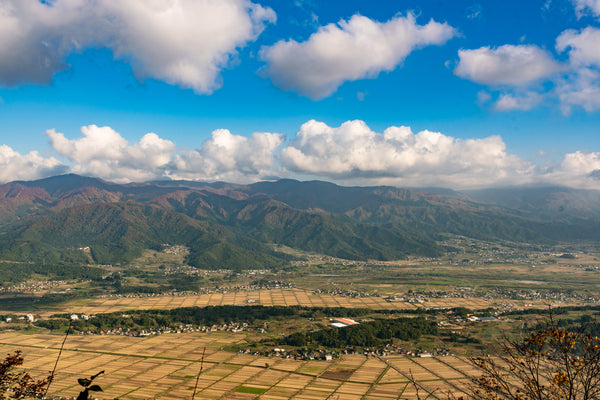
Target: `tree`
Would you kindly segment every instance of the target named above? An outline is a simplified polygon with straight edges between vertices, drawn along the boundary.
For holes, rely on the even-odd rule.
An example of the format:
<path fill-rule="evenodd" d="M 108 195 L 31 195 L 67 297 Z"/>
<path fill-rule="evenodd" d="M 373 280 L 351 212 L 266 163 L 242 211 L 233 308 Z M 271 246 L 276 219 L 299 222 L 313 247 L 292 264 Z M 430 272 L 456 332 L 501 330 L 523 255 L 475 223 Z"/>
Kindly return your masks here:
<path fill-rule="evenodd" d="M 12 354 L 9 353 L 5 359 L 0 362 L 0 398 L 3 399 L 8 397 L 19 399 L 35 397 L 42 397 L 45 388 L 53 378 L 49 376 L 41 380 L 36 380 L 31 377 L 28 372 L 24 371 L 15 372 L 15 368 L 22 365 L 24 360 L 21 355 L 21 351 L 17 350 Z"/>
<path fill-rule="evenodd" d="M 505 339 L 501 345 L 501 356 L 474 357 L 469 360 L 481 370 L 481 376 L 473 379 L 473 383 L 469 389 L 468 397 L 474 399 L 497 400 L 587 400 L 600 399 L 600 338 L 596 336 L 597 326 L 589 324 L 581 325 L 573 329 L 561 327 L 551 319 L 543 327 L 518 340 Z"/>

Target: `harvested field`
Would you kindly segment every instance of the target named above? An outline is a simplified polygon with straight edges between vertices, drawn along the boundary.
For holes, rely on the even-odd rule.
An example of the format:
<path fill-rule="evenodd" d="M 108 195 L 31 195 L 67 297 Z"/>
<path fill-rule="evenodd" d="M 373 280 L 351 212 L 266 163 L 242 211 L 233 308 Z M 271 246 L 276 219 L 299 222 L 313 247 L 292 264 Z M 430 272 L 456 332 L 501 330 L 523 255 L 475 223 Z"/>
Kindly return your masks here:
<path fill-rule="evenodd" d="M 315 294 L 311 291 L 300 289 L 269 289 L 265 290 L 243 291 L 223 293 L 213 293 L 194 295 L 162 295 L 119 297 L 105 297 L 79 301 L 60 305 L 61 310 L 68 309 L 71 313 L 84 314 L 92 314 L 145 309 L 170 309 L 194 306 L 200 307 L 226 305 L 260 305 L 271 306 L 275 305 L 286 306 L 298 305 L 309 307 L 336 307 L 359 308 L 411 310 L 416 308 L 453 307 L 464 307 L 474 310 L 490 308 L 494 302 L 479 298 L 452 298 L 436 299 L 423 303 L 411 303 L 403 301 L 389 302 L 382 297 L 373 296 L 369 297 L 350 297 L 328 294 Z M 530 307 L 545 308 L 547 304 L 542 301 L 529 301 Z M 506 303 L 513 303 L 516 309 L 521 308 L 522 301 L 512 300 L 502 300 Z M 40 316 L 47 316 L 56 312 L 56 310 L 38 310 Z"/>
<path fill-rule="evenodd" d="M 347 355 L 331 361 L 304 361 L 226 352 L 220 350 L 224 343 L 236 343 L 244 339 L 244 334 L 222 333 L 206 334 L 197 333 L 179 334 L 167 334 L 146 338 L 115 336 L 76 336 L 68 338 L 58 365 L 56 377 L 50 388 L 51 395 L 74 396 L 79 392 L 77 378 L 93 375 L 101 370 L 107 371 L 95 381 L 104 389 L 102 398 L 141 399 L 155 398 L 184 399 L 191 398 L 201 362 L 204 346 L 206 351 L 202 373 L 198 382 L 197 398 L 208 399 L 336 399 L 416 399 L 416 390 L 407 377 L 412 375 L 420 385 L 420 394 L 437 389 L 437 393 L 448 391 L 456 392 L 468 382 L 467 376 L 475 371 L 466 361 L 457 357 L 429 358 L 410 358 L 402 356 L 390 356 L 386 358 Z M 23 351 L 26 367 L 35 376 L 43 376 L 53 369 L 63 337 L 58 335 L 5 332 L 0 335 L 0 352 L 6 353 L 19 349 Z"/>

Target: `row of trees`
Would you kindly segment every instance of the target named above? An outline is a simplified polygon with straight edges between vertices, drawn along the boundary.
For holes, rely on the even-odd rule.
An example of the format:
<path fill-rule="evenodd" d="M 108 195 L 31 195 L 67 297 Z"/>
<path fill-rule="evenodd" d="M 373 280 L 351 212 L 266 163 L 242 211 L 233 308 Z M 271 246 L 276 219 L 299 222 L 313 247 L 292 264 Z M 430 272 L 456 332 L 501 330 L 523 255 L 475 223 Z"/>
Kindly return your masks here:
<path fill-rule="evenodd" d="M 2 282 L 0 282 L 0 286 L 9 286 L 13 284 L 25 281 L 30 278 L 33 274 L 37 274 L 65 280 L 78 279 L 101 281 L 103 275 L 106 272 L 100 268 L 87 266 L 82 264 L 47 262 L 31 262 L 0 263 L 0 276 L 2 276 Z"/>
<path fill-rule="evenodd" d="M 258 320 L 262 321 L 280 317 L 288 317 L 306 315 L 311 315 L 320 309 L 314 309 L 298 307 L 270 306 L 240 306 L 227 305 L 223 306 L 187 307 L 165 310 L 132 310 L 125 315 L 121 312 L 98 314 L 87 320 L 79 319 L 70 323 L 75 330 L 83 331 L 88 330 L 111 329 L 115 328 L 146 329 L 166 327 L 174 327 L 187 324 L 208 326 L 230 322 L 245 322 L 252 323 Z M 58 314 L 51 319 L 38 321 L 36 325 L 54 330 L 65 328 L 69 323 L 70 314 Z"/>

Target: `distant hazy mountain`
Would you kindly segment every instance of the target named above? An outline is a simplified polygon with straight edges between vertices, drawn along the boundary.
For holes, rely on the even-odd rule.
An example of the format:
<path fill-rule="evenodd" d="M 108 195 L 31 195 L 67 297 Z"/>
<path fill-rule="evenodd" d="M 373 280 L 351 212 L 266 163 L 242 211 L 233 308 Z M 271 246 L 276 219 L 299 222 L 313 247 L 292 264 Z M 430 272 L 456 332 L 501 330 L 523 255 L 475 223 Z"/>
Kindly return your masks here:
<path fill-rule="evenodd" d="M 515 187 L 500 189 L 489 189 L 466 192 L 473 200 L 491 203 L 533 214 L 533 215 L 559 217 L 565 216 L 570 217 L 578 217 L 584 219 L 600 219 L 600 191 L 575 189 L 563 187 Z"/>
<path fill-rule="evenodd" d="M 479 239 L 542 242 L 578 240 L 600 240 L 600 192 L 557 188 L 515 188 L 486 190 L 461 193 L 443 189 L 412 190 L 389 187 L 343 187 L 328 182 L 284 180 L 246 185 L 176 181 L 164 181 L 121 185 L 75 175 L 65 175 L 29 182 L 13 182 L 0 186 L 0 255 L 3 260 L 39 260 L 72 263 L 86 262 L 91 257 L 98 263 L 129 262 L 147 248 L 158 248 L 165 243 L 187 245 L 190 249 L 189 264 L 210 268 L 236 268 L 284 265 L 290 257 L 274 251 L 271 244 L 282 244 L 299 249 L 343 258 L 389 260 L 414 255 L 434 256 L 443 252 L 435 241 L 450 235 L 460 235 Z M 89 246 L 89 254 L 80 251 Z"/>

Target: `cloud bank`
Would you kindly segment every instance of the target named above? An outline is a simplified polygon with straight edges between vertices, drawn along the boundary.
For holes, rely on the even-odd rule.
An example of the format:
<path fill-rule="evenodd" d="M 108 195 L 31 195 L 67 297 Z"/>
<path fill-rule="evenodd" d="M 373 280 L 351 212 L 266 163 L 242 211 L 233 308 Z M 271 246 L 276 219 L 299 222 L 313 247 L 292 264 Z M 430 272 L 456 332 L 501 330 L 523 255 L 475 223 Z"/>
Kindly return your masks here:
<path fill-rule="evenodd" d="M 58 154 L 71 162 L 71 172 L 84 175 L 90 175 L 117 182 L 144 181 L 158 179 L 223 180 L 234 182 L 247 182 L 261 179 L 273 170 L 275 151 L 283 142 L 283 135 L 270 133 L 255 133 L 248 138 L 231 134 L 227 129 L 219 129 L 214 131 L 211 138 L 203 142 L 199 150 L 179 150 L 173 142 L 160 138 L 156 133 L 147 133 L 136 143 L 131 144 L 112 128 L 90 125 L 81 128 L 81 136 L 76 139 L 67 139 L 64 134 L 51 129 L 45 132 L 52 147 Z"/>
<path fill-rule="evenodd" d="M 84 175 L 90 175 L 117 182 L 140 181 L 155 179 L 160 177 L 169 163 L 176 148 L 173 142 L 159 138 L 155 133 L 149 133 L 143 136 L 138 143 L 130 145 L 120 134 L 109 127 L 101 127 L 90 125 L 81 128 L 82 136 L 78 139 L 71 140 L 53 129 L 46 131 L 47 136 L 53 149 L 60 155 L 73 162 L 71 172 Z"/>
<path fill-rule="evenodd" d="M 294 141 L 286 148 L 281 151 L 281 162 L 288 170 L 300 173 L 306 173 L 347 182 L 355 181 L 422 186 L 435 185 L 451 187 L 464 187 L 481 185 L 484 181 L 492 185 L 521 182 L 531 170 L 531 166 L 517 157 L 506 153 L 505 145 L 498 135 L 482 139 L 459 140 L 442 134 L 438 132 L 424 131 L 413 133 L 410 127 L 389 127 L 382 133 L 373 132 L 363 121 L 348 121 L 335 129 L 315 120 L 303 124 Z"/>
<path fill-rule="evenodd" d="M 561 161 L 552 165 L 537 165 L 510 153 L 500 136 L 471 139 L 459 139 L 437 132 L 426 130 L 415 132 L 408 126 L 390 126 L 380 133 L 371 130 L 365 122 L 358 120 L 348 121 L 335 128 L 313 119 L 302 125 L 297 133 L 287 141 L 281 133 L 256 132 L 248 137 L 235 134 L 226 129 L 217 129 L 195 149 L 180 149 L 176 144 L 153 133 L 148 133 L 136 142 L 130 143 L 111 127 L 83 126 L 79 138 L 71 139 L 51 128 L 45 133 L 57 157 L 43 157 L 37 151 L 22 155 L 5 145 L 0 146 L 0 181 L 31 180 L 68 172 L 97 177 L 121 183 L 162 179 L 177 179 L 247 183 L 270 179 L 274 176 L 304 179 L 322 179 L 349 185 L 387 185 L 411 187 L 437 186 L 459 189 L 530 184 L 551 184 L 600 189 L 600 153 L 580 151 L 564 155 Z"/>
<path fill-rule="evenodd" d="M 272 174 L 275 163 L 275 153 L 282 143 L 284 139 L 283 135 L 273 133 L 257 132 L 248 137 L 231 134 L 228 129 L 219 129 L 212 132 L 212 137 L 204 142 L 199 150 L 185 151 L 175 156 L 169 176 L 176 179 L 213 180 L 233 181 L 237 182 L 258 180 Z"/>
<path fill-rule="evenodd" d="M 23 155 L 15 151 L 7 145 L 0 145 L 0 181 L 3 183 L 16 180 L 31 180 L 65 173 L 68 168 L 55 158 L 52 157 L 48 158 L 42 157 L 37 151 L 33 151 L 27 154 Z"/>
<path fill-rule="evenodd" d="M 260 53 L 261 59 L 267 63 L 264 72 L 276 86 L 287 91 L 295 91 L 314 100 L 325 98 L 335 92 L 344 82 L 376 77 L 381 71 L 392 71 L 415 49 L 427 46 L 444 44 L 456 34 L 455 29 L 445 23 L 441 24 L 432 20 L 425 25 L 418 25 L 413 15 L 409 13 L 406 17 L 398 16 L 384 23 L 378 22 L 361 15 L 355 15 L 347 21 L 343 20 L 336 24 L 330 24 L 321 27 L 304 42 L 298 42 L 292 39 L 286 41 L 282 40 L 269 47 L 263 47 Z"/>
<path fill-rule="evenodd" d="M 116 58 L 127 60 L 131 65 L 134 73 L 139 79 L 152 78 L 185 88 L 191 88 L 198 93 L 210 93 L 221 86 L 219 73 L 237 53 L 237 49 L 256 39 L 267 23 L 274 22 L 276 18 L 272 9 L 263 7 L 246 0 L 182 0 L 160 1 L 132 0 L 123 1 L 101 0 L 55 0 L 46 4 L 36 0 L 5 0 L 0 3 L 0 85 L 12 86 L 24 83 L 49 84 L 56 72 L 67 68 L 65 61 L 68 54 L 81 51 L 89 47 L 106 47 L 112 50 Z"/>

